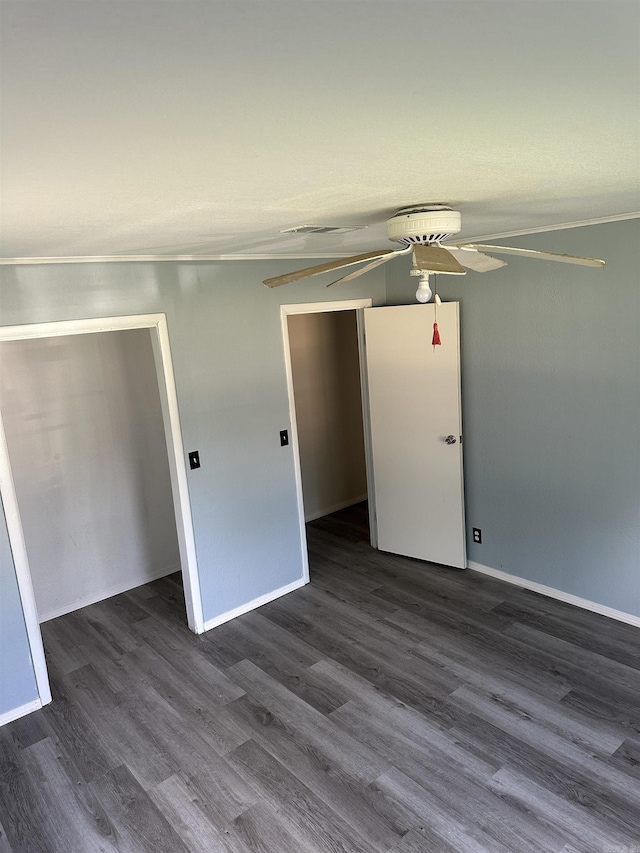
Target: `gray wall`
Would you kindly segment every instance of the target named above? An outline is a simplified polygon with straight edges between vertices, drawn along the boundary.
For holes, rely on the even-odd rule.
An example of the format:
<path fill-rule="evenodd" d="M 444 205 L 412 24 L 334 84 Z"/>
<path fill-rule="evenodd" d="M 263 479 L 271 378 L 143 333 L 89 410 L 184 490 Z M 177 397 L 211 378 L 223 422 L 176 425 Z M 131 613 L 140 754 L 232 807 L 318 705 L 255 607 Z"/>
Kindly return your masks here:
<path fill-rule="evenodd" d="M 475 545 L 468 534 L 469 559 L 640 617 L 640 228 L 637 220 L 512 238 L 511 245 L 604 258 L 608 264 L 603 271 L 543 261 L 507 258 L 509 266 L 490 273 L 438 277 L 438 288 L 443 298 L 461 301 L 464 445 L 467 526 L 482 528 L 483 545 Z M 387 298 L 390 305 L 413 301 L 416 282 L 407 275 L 408 265 L 402 262 L 387 265 Z"/>
<path fill-rule="evenodd" d="M 202 468 L 189 473 L 189 486 L 205 621 L 301 578 L 302 571 L 293 463 L 290 447 L 280 448 L 279 431 L 290 426 L 279 305 L 283 303 L 334 301 L 337 295 L 315 279 L 271 290 L 261 284 L 263 278 L 300 267 L 297 261 L 255 261 L 201 264 L 123 264 L 4 267 L 0 268 L 0 324 L 7 325 L 91 317 L 160 312 L 167 314 L 185 451 L 200 450 Z M 372 297 L 376 305 L 384 303 L 385 283 L 382 268 L 344 288 L 344 298 Z M 13 697 L 14 706 L 32 700 L 33 694 L 23 655 L 11 645 L 7 667 L 26 688 Z M 20 618 L 16 603 L 0 626 L 0 647 L 7 648 L 15 634 L 4 633 Z M 3 573 L 11 574 L 6 548 L 3 552 Z"/>
<path fill-rule="evenodd" d="M 0 403 L 39 617 L 41 622 L 160 577 L 180 568 L 178 545 L 160 397 L 149 328 L 0 342 Z"/>

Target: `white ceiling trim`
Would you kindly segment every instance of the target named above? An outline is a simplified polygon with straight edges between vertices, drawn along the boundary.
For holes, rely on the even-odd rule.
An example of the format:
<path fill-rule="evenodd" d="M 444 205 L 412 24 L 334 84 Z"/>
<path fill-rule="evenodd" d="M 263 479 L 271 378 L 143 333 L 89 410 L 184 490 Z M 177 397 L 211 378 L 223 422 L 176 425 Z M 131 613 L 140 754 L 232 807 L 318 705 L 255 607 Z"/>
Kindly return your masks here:
<path fill-rule="evenodd" d="M 252 254 L 206 254 L 194 255 L 190 254 L 172 255 L 168 254 L 158 255 L 115 255 L 93 256 L 0 258 L 0 266 L 11 265 L 77 264 L 84 263 L 145 263 L 168 262 L 200 262 L 285 260 L 314 259 L 349 257 L 352 253 L 339 252 L 329 253 L 312 253 Z M 467 238 L 460 242 L 469 243 L 542 233 L 640 218 L 640 211 L 631 213 L 617 215 L 507 232 L 496 233 Z"/>
<path fill-rule="evenodd" d="M 0 258 L 0 265 L 74 264 L 83 263 L 119 263 L 194 262 L 240 261 L 253 260 L 272 260 L 333 258 L 348 257 L 347 253 L 308 253 L 304 254 L 275 254 L 271 255 L 261 254 L 226 254 L 172 255 L 168 254 L 156 255 L 116 255 L 94 256 L 11 258 Z"/>

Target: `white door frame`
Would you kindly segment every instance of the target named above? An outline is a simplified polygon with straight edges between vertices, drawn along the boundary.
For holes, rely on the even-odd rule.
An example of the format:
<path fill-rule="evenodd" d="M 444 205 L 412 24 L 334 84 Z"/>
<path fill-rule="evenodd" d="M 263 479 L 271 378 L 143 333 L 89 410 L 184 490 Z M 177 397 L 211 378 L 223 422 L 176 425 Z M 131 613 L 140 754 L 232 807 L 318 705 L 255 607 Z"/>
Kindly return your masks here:
<path fill-rule="evenodd" d="M 205 631 L 183 446 L 166 316 L 166 314 L 153 314 L 54 322 L 0 327 L 0 341 L 19 340 L 146 328 L 150 329 L 160 395 L 167 449 L 189 629 L 196 633 Z M 7 523 L 8 531 L 39 696 L 38 707 L 52 701 L 41 633 L 22 526 L 2 417 L 0 410 L 0 490 Z"/>
<path fill-rule="evenodd" d="M 361 385 L 361 396 L 363 420 L 365 456 L 371 543 L 374 548 L 378 544 L 375 523 L 375 505 L 368 398 L 368 387 L 366 371 L 364 324 L 364 309 L 372 307 L 372 298 L 362 298 L 350 300 L 331 302 L 284 304 L 280 306 L 291 431 L 291 443 L 293 455 L 303 571 L 305 582 L 309 582 L 309 570 L 301 469 L 298 431 L 295 407 L 295 401 L 288 324 L 288 316 L 296 314 L 323 313 L 354 310 L 356 316 Z"/>

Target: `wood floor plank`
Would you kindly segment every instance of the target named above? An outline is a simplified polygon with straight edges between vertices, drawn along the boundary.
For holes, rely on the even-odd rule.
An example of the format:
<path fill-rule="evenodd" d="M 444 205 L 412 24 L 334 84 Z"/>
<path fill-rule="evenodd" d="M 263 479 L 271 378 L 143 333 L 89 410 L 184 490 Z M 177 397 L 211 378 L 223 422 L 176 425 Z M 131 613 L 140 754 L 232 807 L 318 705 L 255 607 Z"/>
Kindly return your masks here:
<path fill-rule="evenodd" d="M 213 631 L 200 635 L 197 639 L 199 651 L 216 666 L 223 670 L 245 659 L 243 652 L 243 640 L 236 619 L 219 626 Z"/>
<path fill-rule="evenodd" d="M 545 670 L 530 664 L 530 653 L 526 646 L 511 638 L 506 638 L 502 631 L 486 628 L 476 625 L 470 626 L 463 620 L 443 623 L 441 619 L 426 618 L 417 614 L 401 610 L 387 617 L 388 621 L 416 638 L 418 642 L 412 652 L 423 657 L 439 666 L 456 674 L 461 682 L 468 683 L 473 679 L 493 677 L 522 684 L 552 698 L 560 699 L 568 693 L 572 683 L 551 669 Z"/>
<path fill-rule="evenodd" d="M 263 705 L 246 696 L 233 703 L 228 710 L 251 729 L 252 740 L 267 752 L 353 828 L 367 841 L 371 850 L 385 853 L 399 837 L 392 826 L 377 814 L 363 794 L 362 788 L 332 765 L 323 751 L 317 749 Z"/>
<path fill-rule="evenodd" d="M 624 739 L 624 735 L 614 727 L 609 727 L 576 711 L 560 706 L 558 702 L 548 701 L 532 692 L 517 686 L 512 686 L 499 692 L 486 689 L 482 690 L 466 685 L 459 688 L 451 694 L 451 699 L 475 713 L 481 710 L 481 714 L 485 719 L 493 715 L 502 722 L 508 718 L 513 720 L 513 726 L 526 730 L 534 727 L 543 729 L 544 733 L 539 736 L 548 740 L 554 737 L 567 739 L 572 745 L 602 756 L 609 756 L 619 747 Z"/>
<path fill-rule="evenodd" d="M 285 819 L 271 806 L 265 802 L 259 802 L 235 818 L 227 832 L 232 835 L 242 840 L 247 850 L 253 853 L 298 853 L 302 850 L 300 836 L 296 837 L 285 828 Z M 228 848 L 235 853 L 235 847 Z"/>
<path fill-rule="evenodd" d="M 383 586 L 375 590 L 372 594 L 382 598 L 386 601 L 394 603 L 398 608 L 424 617 L 446 627 L 456 627 L 470 635 L 483 628 L 499 632 L 512 625 L 512 620 L 491 611 L 475 607 L 469 603 L 459 602 L 452 604 L 453 596 L 427 597 L 412 585 L 407 590 L 406 586 Z"/>
<path fill-rule="evenodd" d="M 18 749 L 23 749 L 34 744 L 50 735 L 42 715 L 31 714 L 8 723 L 2 730 L 3 735 L 9 738 L 13 745 Z"/>
<path fill-rule="evenodd" d="M 451 845 L 441 837 L 425 829 L 419 831 L 411 830 L 404 835 L 402 839 L 387 852 L 389 853 L 459 853 L 459 850 Z"/>
<path fill-rule="evenodd" d="M 427 725 L 413 727 L 416 718 L 410 714 L 404 715 L 406 708 L 378 706 L 375 710 L 356 701 L 350 701 L 330 715 L 333 722 L 388 760 L 390 766 L 401 764 L 408 775 L 421 776 L 434 771 L 436 766 L 448 766 L 481 786 L 488 781 L 499 768 L 492 760 L 475 755 L 468 750 L 460 748 L 457 743 L 445 733 Z M 366 716 L 368 725 L 362 726 L 362 720 Z"/>
<path fill-rule="evenodd" d="M 128 691 L 127 696 L 121 699 L 122 706 L 126 708 L 132 719 L 138 722 L 142 731 L 146 733 L 146 742 L 156 744 L 159 752 L 180 772 L 189 779 L 195 789 L 203 799 L 207 799 L 213 812 L 220 821 L 232 820 L 260 799 L 254 788 L 232 769 L 228 762 L 207 743 L 200 731 L 174 711 L 154 689 L 146 685 L 138 685 L 137 689 Z"/>
<path fill-rule="evenodd" d="M 534 648 L 538 648 L 546 652 L 551 652 L 558 658 L 579 666 L 594 677 L 601 676 L 618 684 L 634 692 L 640 691 L 640 670 L 633 668 L 577 645 L 525 625 L 513 624 L 503 632 L 506 636 L 515 637 L 522 640 Z"/>
<path fill-rule="evenodd" d="M 566 623 L 566 627 L 570 630 L 572 626 L 578 627 L 586 636 L 580 638 L 580 644 L 589 642 L 589 637 L 594 636 L 598 637 L 602 640 L 610 639 L 633 646 L 637 643 L 637 627 L 589 610 L 575 607 L 571 604 L 536 593 L 517 586 L 510 585 L 505 591 L 505 602 L 509 602 L 517 607 L 521 607 L 552 619 L 559 625 Z"/>
<path fill-rule="evenodd" d="M 436 798 L 414 780 L 394 767 L 376 780 L 372 787 L 384 794 L 387 804 L 398 804 L 418 832 L 422 826 L 431 833 L 441 837 L 455 849 L 469 853 L 514 853 L 511 849 L 489 837 L 477 826 L 472 825 L 471 820 L 458 819 L 437 796 Z"/>
<path fill-rule="evenodd" d="M 309 789 L 264 750 L 252 741 L 248 741 L 230 754 L 229 759 L 233 766 L 260 785 L 260 792 L 266 801 L 284 818 L 286 828 L 293 836 L 299 838 L 300 849 L 312 853 L 370 853 L 367 842 L 363 839 Z"/>
<path fill-rule="evenodd" d="M 308 599 L 314 602 L 318 612 L 312 620 L 321 622 L 324 631 L 332 633 L 353 646 L 374 654 L 378 663 L 377 668 L 391 678 L 396 678 L 400 675 L 408 684 L 429 685 L 429 690 L 436 696 L 446 695 L 462 684 L 453 674 L 436 665 L 431 664 L 427 659 L 411 654 L 418 646 L 416 638 L 399 631 L 393 626 L 363 614 L 355 608 L 333 600 L 327 593 L 310 590 L 307 594 Z"/>
<path fill-rule="evenodd" d="M 525 775 L 529 779 L 562 798 L 583 806 L 592 803 L 592 811 L 607 814 L 606 823 L 627 832 L 637 825 L 637 805 L 640 800 L 640 786 L 636 780 L 630 780 L 616 772 L 612 772 L 607 760 L 587 755 L 579 762 L 568 763 L 562 755 L 555 756 L 518 739 L 481 719 L 471 715 L 464 724 L 455 728 L 451 733 L 463 746 L 488 760 L 498 761 L 503 767 Z"/>
<path fill-rule="evenodd" d="M 243 642 L 242 647 L 244 660 L 248 660 L 273 677 L 301 699 L 323 713 L 328 713 L 341 703 L 341 697 L 332 696 L 328 690 L 318 690 L 312 679 L 305 678 L 307 668 L 323 656 L 318 650 L 295 638 L 259 613 L 253 612 L 237 626 Z"/>
<path fill-rule="evenodd" d="M 111 689 L 116 692 L 124 687 L 127 681 L 127 676 L 122 667 L 121 660 L 124 650 L 101 630 L 97 621 L 87 617 L 81 609 L 65 616 L 65 621 L 67 625 L 66 642 L 73 645 L 79 659 L 89 662 Z M 81 666 L 71 671 L 76 672 Z"/>
<path fill-rule="evenodd" d="M 640 669 L 640 660 L 637 654 L 637 643 L 631 634 L 624 639 L 604 630 L 598 624 L 598 630 L 592 623 L 587 630 L 588 621 L 583 619 L 567 620 L 564 613 L 562 617 L 549 614 L 547 606 L 541 603 L 536 606 L 515 605 L 512 601 L 505 601 L 493 608 L 493 612 L 504 616 L 519 624 L 535 628 L 545 633 L 570 643 L 578 643 L 580 647 L 634 669 Z"/>
<path fill-rule="evenodd" d="M 620 691 L 616 694 L 595 695 L 591 692 L 576 689 L 568 692 L 561 700 L 561 705 L 588 718 L 598 722 L 609 728 L 619 731 L 625 736 L 633 738 L 640 736 L 640 705 L 636 704 L 634 700 Z"/>
<path fill-rule="evenodd" d="M 610 766 L 606 760 L 611 753 L 608 747 L 600 752 L 599 762 L 595 761 L 594 751 L 588 739 L 582 740 L 579 733 L 574 734 L 570 726 L 564 731 L 555 731 L 543 721 L 534 720 L 513 703 L 511 707 L 468 688 L 463 688 L 451 697 L 462 704 L 464 708 L 504 732 L 511 738 L 522 741 L 548 757 L 580 772 L 587 774 L 591 773 L 600 778 L 607 787 L 613 786 L 617 793 L 622 795 L 631 788 L 628 779 L 610 770 Z"/>
<path fill-rule="evenodd" d="M 619 748 L 612 754 L 608 760 L 609 764 L 623 771 L 638 780 L 640 780 L 640 739 L 625 739 Z"/>
<path fill-rule="evenodd" d="M 327 624 L 326 620 L 316 623 L 310 617 L 292 613 L 290 606 L 284 607 L 276 602 L 264 608 L 267 617 L 295 635 L 301 637 L 323 652 L 324 656 L 335 660 L 372 683 L 380 689 L 395 696 L 400 700 L 439 719 L 445 725 L 453 725 L 461 712 L 445 698 L 454 686 L 450 676 L 438 677 L 436 682 L 428 680 L 424 669 L 412 678 L 405 670 L 405 664 L 393 648 L 389 649 L 383 658 L 371 647 L 378 641 L 373 636 L 369 643 L 355 641 L 351 636 L 343 637 Z"/>
<path fill-rule="evenodd" d="M 65 691 L 64 686 L 56 683 L 54 687 L 57 697 L 56 701 L 45 707 L 40 717 L 44 728 L 50 736 L 64 744 L 65 749 L 81 772 L 84 780 L 89 781 L 118 766 L 120 759 L 96 724 L 77 703 Z"/>
<path fill-rule="evenodd" d="M 43 797 L 39 785 L 39 776 L 31 772 L 23 759 L 24 750 L 16 747 L 4 730 L 0 728 L 0 819 L 13 853 L 55 853 L 52 847 L 48 825 L 48 813 L 50 806 Z"/>
<path fill-rule="evenodd" d="M 58 618 L 41 624 L 41 629 L 48 665 L 61 675 L 65 675 L 88 663 L 87 656 L 78 648 L 77 636 L 71 622 L 68 618 Z"/>
<path fill-rule="evenodd" d="M 471 819 L 490 838 L 494 837 L 519 853 L 537 853 L 541 850 L 559 849 L 562 844 L 562 837 L 549 830 L 537 820 L 521 814 L 493 794 L 488 788 L 489 782 L 500 767 L 500 761 L 486 752 L 476 753 L 448 732 L 436 732 L 434 737 L 428 729 L 417 736 L 411 718 L 402 722 L 403 708 L 392 709 L 390 714 L 376 717 L 371 713 L 367 714 L 367 726 L 362 726 L 363 709 L 357 707 L 357 702 L 350 702 L 331 716 L 355 736 L 357 732 L 372 745 L 377 744 L 382 753 L 394 757 L 396 766 L 401 765 L 406 776 L 418 783 L 437 799 L 443 798 L 442 808 L 446 807 L 457 820 L 463 823 Z"/>
<path fill-rule="evenodd" d="M 9 841 L 3 826 L 0 822 L 0 853 L 15 853 Z"/>
<path fill-rule="evenodd" d="M 175 775 L 147 791 L 148 795 L 162 814 L 166 817 L 191 853 L 248 853 L 248 849 L 239 836 L 226 833 L 222 822 L 218 825 L 215 817 L 208 812 L 206 800 L 204 804 L 198 795 L 180 775 Z"/>
<path fill-rule="evenodd" d="M 75 612 L 77 616 L 81 618 L 81 624 L 85 625 L 101 638 L 109 649 L 113 650 L 114 658 L 120 658 L 124 654 L 138 647 L 140 642 L 130 629 L 131 625 L 121 620 L 120 615 L 122 609 L 116 609 L 110 601 L 106 599 Z"/>
<path fill-rule="evenodd" d="M 133 629 L 134 633 L 144 639 L 146 647 L 150 648 L 170 665 L 172 671 L 180 674 L 181 684 L 188 685 L 200 692 L 205 692 L 207 699 L 217 705 L 236 699 L 241 693 L 220 668 L 216 666 L 194 647 L 193 634 L 168 630 L 154 617 L 137 622 Z"/>
<path fill-rule="evenodd" d="M 178 768 L 154 736 L 153 729 L 149 730 L 143 725 L 122 705 L 118 696 L 114 694 L 91 666 L 86 666 L 65 677 L 65 687 L 69 694 L 99 728 L 102 736 L 107 739 L 110 747 L 122 763 L 126 761 L 130 770 L 141 785 L 145 788 L 155 785 L 177 772 Z"/>
<path fill-rule="evenodd" d="M 543 675 L 542 679 L 532 667 L 510 665 L 503 655 L 492 654 L 478 644 L 448 632 L 439 636 L 436 628 L 431 637 L 412 650 L 412 654 L 448 671 L 462 684 L 474 686 L 487 692 L 500 693 L 512 689 L 515 685 L 524 690 L 533 691 L 555 701 L 562 699 L 571 689 L 567 686 Z"/>
<path fill-rule="evenodd" d="M 484 632 L 480 627 L 475 634 L 469 635 L 469 639 L 480 644 L 483 657 L 486 648 L 497 655 L 495 662 L 496 670 L 500 669 L 500 658 L 504 668 L 518 667 L 526 674 L 532 673 L 532 684 L 556 683 L 559 693 L 576 689 L 593 697 L 609 697 L 613 702 L 633 708 L 637 707 L 638 689 L 633 683 L 626 685 L 617 680 L 615 671 L 608 671 L 604 665 L 596 670 L 591 666 L 587 656 L 572 655 L 570 647 L 563 646 L 559 649 L 554 648 L 553 639 L 539 631 L 535 636 L 535 642 L 531 643 L 527 636 L 518 636 L 516 623 L 500 633 Z M 540 692 L 549 692 L 543 688 Z"/>
<path fill-rule="evenodd" d="M 199 732 L 200 736 L 220 755 L 224 755 L 248 739 L 248 735 L 237 726 L 227 715 L 219 713 L 219 708 L 233 699 L 243 695 L 243 691 L 221 673 L 215 672 L 213 683 L 209 681 L 213 668 L 208 661 L 203 661 L 205 676 L 195 680 L 189 667 L 179 672 L 167 662 L 166 655 L 160 655 L 147 645 L 127 655 L 123 661 L 131 677 L 131 690 L 137 692 L 142 684 L 153 690 L 186 722 Z M 225 678 L 221 687 L 218 676 Z"/>
<path fill-rule="evenodd" d="M 342 634 L 347 627 L 357 635 L 365 634 L 370 641 L 378 639 L 380 643 L 388 642 L 392 647 L 408 648 L 414 646 L 414 640 L 396 629 L 394 625 L 387 623 L 377 616 L 373 616 L 352 602 L 343 601 L 324 589 L 310 585 L 301 589 L 295 601 L 295 612 L 316 622 L 330 620 L 338 635 Z M 272 606 L 286 610 L 294 604 L 285 598 L 277 600 Z M 271 605 L 267 605 L 264 609 L 268 616 Z M 388 611 L 385 607 L 384 616 L 388 615 Z"/>
<path fill-rule="evenodd" d="M 603 821 L 587 803 L 583 806 L 567 800 L 547 790 L 546 786 L 535 783 L 524 775 L 508 769 L 503 769 L 496 774 L 490 786 L 501 796 L 508 797 L 511 801 L 520 803 L 521 807 L 538 815 L 548 823 L 555 827 L 560 834 L 569 839 L 569 843 L 583 843 L 587 839 L 593 850 L 606 850 L 621 844 L 623 848 L 638 844 L 637 824 L 634 832 L 630 835 Z"/>
<path fill-rule="evenodd" d="M 138 605 L 125 594 L 122 594 L 111 597 L 104 602 L 104 606 L 107 612 L 111 612 L 118 618 L 119 622 L 131 627 L 137 622 L 149 617 L 149 613 Z M 142 589 L 147 589 L 147 587 L 142 587 Z"/>
<path fill-rule="evenodd" d="M 631 853 L 640 842 L 640 630 L 487 577 L 376 551 L 368 545 L 366 506 L 355 506 L 308 524 L 311 584 L 197 637 L 188 630 L 179 572 L 42 625 L 53 696 L 52 704 L 0 729 L 0 853 L 392 853 Z"/>
<path fill-rule="evenodd" d="M 356 604 L 359 611 L 377 619 L 383 619 L 397 611 L 397 607 L 378 596 L 370 594 L 381 586 L 377 580 L 372 580 L 363 575 L 350 575 L 338 564 L 334 567 L 325 565 L 324 570 L 316 570 L 314 574 L 314 587 L 339 600 L 352 606 Z M 322 563 L 327 564 L 331 562 L 325 558 Z"/>
<path fill-rule="evenodd" d="M 229 669 L 229 674 L 249 695 L 275 714 L 313 746 L 326 756 L 333 764 L 353 779 L 367 783 L 378 776 L 388 766 L 386 761 L 344 732 L 327 718 L 288 690 L 249 661 L 245 661 Z"/>
<path fill-rule="evenodd" d="M 258 610 L 247 613 L 238 623 L 238 628 L 258 646 L 269 649 L 276 653 L 286 656 L 303 669 L 320 660 L 322 656 L 314 647 L 294 637 L 271 622 Z"/>
<path fill-rule="evenodd" d="M 48 738 L 24 750 L 23 760 L 25 769 L 32 778 L 37 778 L 39 793 L 46 805 L 47 823 L 47 836 L 53 850 L 64 850 L 69 853 L 101 853 L 106 850 L 117 849 L 115 832 L 110 819 L 99 799 L 86 783 L 67 755 Z"/>
<path fill-rule="evenodd" d="M 136 853 L 189 853 L 188 849 L 169 822 L 137 782 L 126 766 L 122 765 L 89 784 L 109 812 L 122 849 Z"/>

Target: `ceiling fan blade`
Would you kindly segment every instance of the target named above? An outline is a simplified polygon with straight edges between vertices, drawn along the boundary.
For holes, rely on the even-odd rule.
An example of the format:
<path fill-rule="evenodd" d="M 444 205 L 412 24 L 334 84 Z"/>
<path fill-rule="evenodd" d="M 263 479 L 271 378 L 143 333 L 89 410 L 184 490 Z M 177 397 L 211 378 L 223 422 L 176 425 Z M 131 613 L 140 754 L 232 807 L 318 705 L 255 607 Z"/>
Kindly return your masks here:
<path fill-rule="evenodd" d="M 605 267 L 605 261 L 599 259 L 562 254 L 523 249 L 503 246 L 498 246 L 482 244 L 459 244 L 458 248 L 465 248 L 467 247 L 484 251 L 489 251 L 501 254 L 509 254 L 536 259 L 544 259 L 554 261 L 581 265 L 599 268 Z"/>
<path fill-rule="evenodd" d="M 414 266 L 419 269 L 426 271 L 437 273 L 460 274 L 466 274 L 464 267 L 456 259 L 450 251 L 441 247 L 433 245 L 413 245 L 414 261 Z"/>
<path fill-rule="evenodd" d="M 369 271 L 391 260 L 392 256 L 386 256 L 383 258 L 379 258 L 352 272 L 328 284 L 327 287 L 330 287 L 336 284 L 343 283 L 352 280 Z"/>
<path fill-rule="evenodd" d="M 317 275 L 357 264 L 365 261 L 384 258 L 386 260 L 399 253 L 395 250 L 389 249 L 370 252 L 320 264 L 264 280 L 265 286 L 272 288 L 305 278 Z"/>
<path fill-rule="evenodd" d="M 480 252 L 476 249 L 466 248 L 460 248 L 448 246 L 447 249 L 463 266 L 477 272 L 484 272 L 500 268 L 507 265 L 507 262 L 502 260 Z"/>

